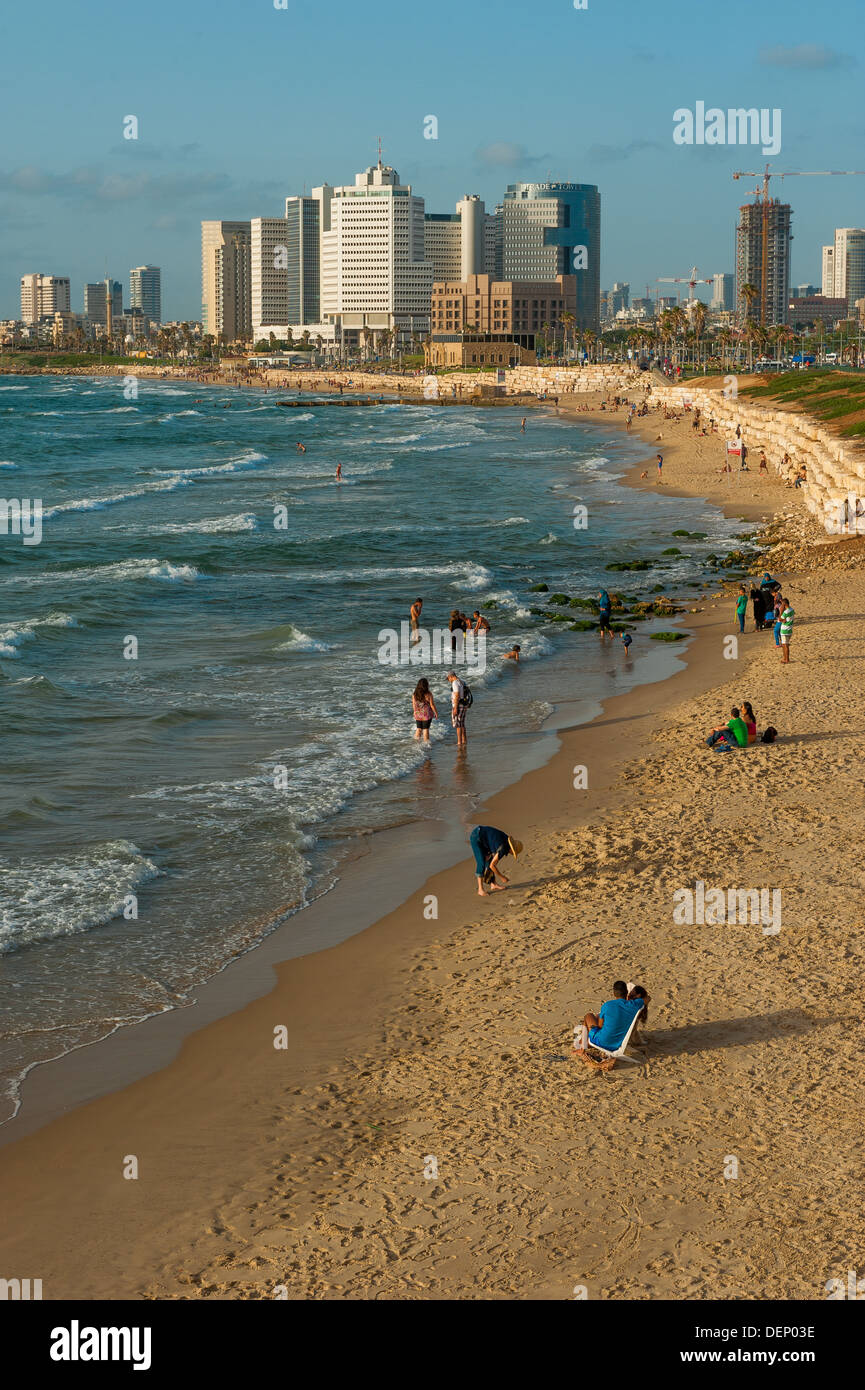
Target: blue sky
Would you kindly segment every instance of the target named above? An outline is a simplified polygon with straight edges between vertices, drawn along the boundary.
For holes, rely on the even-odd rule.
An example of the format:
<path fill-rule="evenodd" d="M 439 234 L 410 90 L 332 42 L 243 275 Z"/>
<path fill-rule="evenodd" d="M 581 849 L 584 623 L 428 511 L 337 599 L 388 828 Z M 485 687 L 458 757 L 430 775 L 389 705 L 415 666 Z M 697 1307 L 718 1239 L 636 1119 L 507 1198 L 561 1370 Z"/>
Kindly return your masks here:
<path fill-rule="evenodd" d="M 146 262 L 162 265 L 165 317 L 200 317 L 200 219 L 280 214 L 282 197 L 322 182 L 345 183 L 374 159 L 380 134 L 386 158 L 426 201 L 427 211 L 450 211 L 464 193 L 479 192 L 492 207 L 511 181 L 551 176 L 599 184 L 602 200 L 602 285 L 628 279 L 636 295 L 659 276 L 732 270 L 736 209 L 754 180 L 732 181 L 732 170 L 763 168 L 759 147 L 676 145 L 672 139 L 674 109 L 695 106 L 781 108 L 783 144 L 772 166 L 780 170 L 865 168 L 865 116 L 861 100 L 865 47 L 861 0 L 837 0 L 825 9 L 803 0 L 731 0 L 687 6 L 668 0 L 592 0 L 579 12 L 570 0 L 438 0 L 434 2 L 291 0 L 279 11 L 272 0 L 154 0 L 145 5 L 45 0 L 37 7 L 17 6 L 0 20 L 5 136 L 0 154 L 0 318 L 17 316 L 19 275 L 34 270 L 71 276 L 73 310 L 83 308 L 83 284 L 111 273 L 128 287 L 129 267 Z M 793 206 L 793 282 L 820 281 L 820 247 L 836 226 L 865 226 L 865 178 L 794 178 L 772 187 Z M 123 117 L 138 116 L 139 140 L 123 140 Z M 424 117 L 437 116 L 438 140 L 424 140 Z"/>

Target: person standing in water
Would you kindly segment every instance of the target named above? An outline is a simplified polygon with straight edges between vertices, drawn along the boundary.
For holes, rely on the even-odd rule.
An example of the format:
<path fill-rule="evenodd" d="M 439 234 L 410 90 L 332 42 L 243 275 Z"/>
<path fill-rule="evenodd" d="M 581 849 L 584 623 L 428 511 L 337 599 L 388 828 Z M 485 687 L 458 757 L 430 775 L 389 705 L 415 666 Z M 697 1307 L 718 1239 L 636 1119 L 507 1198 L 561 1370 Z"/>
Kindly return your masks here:
<path fill-rule="evenodd" d="M 526 429 L 527 417 L 522 417 L 520 431 L 524 433 Z"/>
<path fill-rule="evenodd" d="M 422 598 L 417 598 L 411 606 L 410 613 L 410 622 L 413 642 L 420 640 L 419 631 L 419 624 L 423 602 Z"/>
<path fill-rule="evenodd" d="M 466 687 L 463 681 L 457 676 L 455 672 L 451 670 L 446 677 L 451 686 L 452 698 L 452 725 L 456 731 L 458 748 L 465 748 L 467 744 L 467 734 L 465 725 L 466 713 L 468 706 L 466 698 Z"/>
<path fill-rule="evenodd" d="M 427 678 L 422 678 L 418 683 L 413 693 L 412 699 L 413 713 L 416 725 L 414 736 L 415 740 L 422 739 L 426 744 L 430 742 L 430 726 L 432 719 L 437 719 L 438 715 L 433 696 Z"/>
<path fill-rule="evenodd" d="M 342 480 L 342 466 L 341 462 L 338 462 L 336 470 L 336 481 L 338 482 Z"/>

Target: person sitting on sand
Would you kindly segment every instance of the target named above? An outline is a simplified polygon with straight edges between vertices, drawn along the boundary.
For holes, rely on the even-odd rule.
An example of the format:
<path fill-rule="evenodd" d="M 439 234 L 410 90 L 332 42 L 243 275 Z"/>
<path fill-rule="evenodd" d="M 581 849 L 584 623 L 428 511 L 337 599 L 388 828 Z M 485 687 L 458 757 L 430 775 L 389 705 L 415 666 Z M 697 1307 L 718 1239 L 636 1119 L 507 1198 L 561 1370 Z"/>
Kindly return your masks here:
<path fill-rule="evenodd" d="M 575 1031 L 575 1051 L 578 1058 L 599 1069 L 611 1069 L 614 1059 L 608 1057 L 600 1064 L 588 1056 L 588 1045 L 597 1044 L 609 1051 L 615 1051 L 622 1043 L 634 1019 L 646 1006 L 643 998 L 628 999 L 628 985 L 619 979 L 613 985 L 612 998 L 602 1005 L 598 1015 L 587 1013 L 582 1023 Z"/>
<path fill-rule="evenodd" d="M 512 660 L 519 663 L 520 659 L 520 654 L 521 648 L 519 644 L 514 644 L 510 650 L 502 654 L 502 660 Z"/>
<path fill-rule="evenodd" d="M 749 742 L 747 726 L 741 717 L 739 707 L 733 707 L 731 711 L 731 717 L 726 726 L 713 729 L 705 741 L 710 748 L 714 748 L 719 744 L 732 748 L 736 746 L 744 747 Z"/>
<path fill-rule="evenodd" d="M 746 726 L 749 744 L 756 742 L 757 732 L 756 718 L 751 703 L 747 700 L 742 703 L 742 712 L 741 717 Z"/>
<path fill-rule="evenodd" d="M 485 882 L 491 891 L 504 891 L 496 880 L 500 878 L 503 884 L 509 883 L 509 879 L 498 869 L 498 865 L 503 858 L 511 854 L 516 858 L 523 851 L 523 843 L 499 829 L 488 826 L 476 826 L 471 830 L 470 841 L 475 860 L 479 896 L 487 896 L 484 887 Z"/>

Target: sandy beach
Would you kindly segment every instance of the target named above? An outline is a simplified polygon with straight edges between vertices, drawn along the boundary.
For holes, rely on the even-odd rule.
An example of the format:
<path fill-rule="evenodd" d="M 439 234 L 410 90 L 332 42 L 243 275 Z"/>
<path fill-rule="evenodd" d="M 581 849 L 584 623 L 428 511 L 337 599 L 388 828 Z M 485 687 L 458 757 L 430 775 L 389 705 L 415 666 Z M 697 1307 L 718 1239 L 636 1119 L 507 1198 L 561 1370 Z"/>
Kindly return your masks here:
<path fill-rule="evenodd" d="M 479 900 L 469 859 L 424 881 L 395 911 L 335 948 L 277 965 L 275 988 L 187 1037 L 169 1064 L 26 1135 L 0 1147 L 0 1246 L 5 1270 L 44 1279 L 44 1298 L 300 1299 L 572 1299 L 578 1287 L 593 1299 L 825 1299 L 825 1282 L 861 1262 L 861 1013 L 855 997 L 861 953 L 862 695 L 863 540 L 826 541 L 778 478 L 719 478 L 723 442 L 651 415 L 632 431 L 646 442 L 646 463 L 626 480 L 635 487 L 657 487 L 651 460 L 663 450 L 665 489 L 703 497 L 746 519 L 781 516 L 768 562 L 797 610 L 791 664 L 782 667 L 770 632 L 746 631 L 732 660 L 724 639 L 734 631 L 732 598 L 712 595 L 679 621 L 694 635 L 679 675 L 610 700 L 592 723 L 563 731 L 556 757 L 486 803 L 483 816 L 526 844 L 507 892 Z M 606 999 L 616 978 L 642 981 L 653 998 L 642 1051 L 603 1074 L 572 1060 L 572 1026 Z M 696 887 L 780 891 L 780 931 L 768 933 L 760 922 L 676 922 L 673 896 Z M 744 698 L 780 740 L 719 757 L 702 740 Z M 624 415 L 579 415 L 623 429 Z M 576 766 L 587 769 L 587 789 L 574 787 Z"/>

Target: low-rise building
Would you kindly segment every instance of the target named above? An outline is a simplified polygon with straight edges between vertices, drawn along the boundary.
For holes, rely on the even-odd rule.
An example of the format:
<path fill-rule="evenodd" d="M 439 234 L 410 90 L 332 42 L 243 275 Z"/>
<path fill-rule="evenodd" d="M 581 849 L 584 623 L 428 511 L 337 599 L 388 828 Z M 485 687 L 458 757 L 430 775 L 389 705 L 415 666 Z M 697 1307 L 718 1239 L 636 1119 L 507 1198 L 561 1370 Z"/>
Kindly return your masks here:
<path fill-rule="evenodd" d="M 469 276 L 466 280 L 433 282 L 431 299 L 431 331 L 433 335 L 468 331 L 483 334 L 503 334 L 517 340 L 543 331 L 545 327 L 562 324 L 564 315 L 576 313 L 576 276 L 561 275 L 550 281 L 518 281 L 496 280 L 486 274 Z"/>
<path fill-rule="evenodd" d="M 789 304 L 789 324 L 794 329 L 807 327 L 812 323 L 820 324 L 831 329 L 838 321 L 847 318 L 847 298 L 814 294 L 790 299 Z"/>
<path fill-rule="evenodd" d="M 518 340 L 507 334 L 466 333 L 434 333 L 424 347 L 425 362 L 428 366 L 445 367 L 485 367 L 534 366 L 537 361 L 534 345 L 534 335 L 524 335 Z"/>

